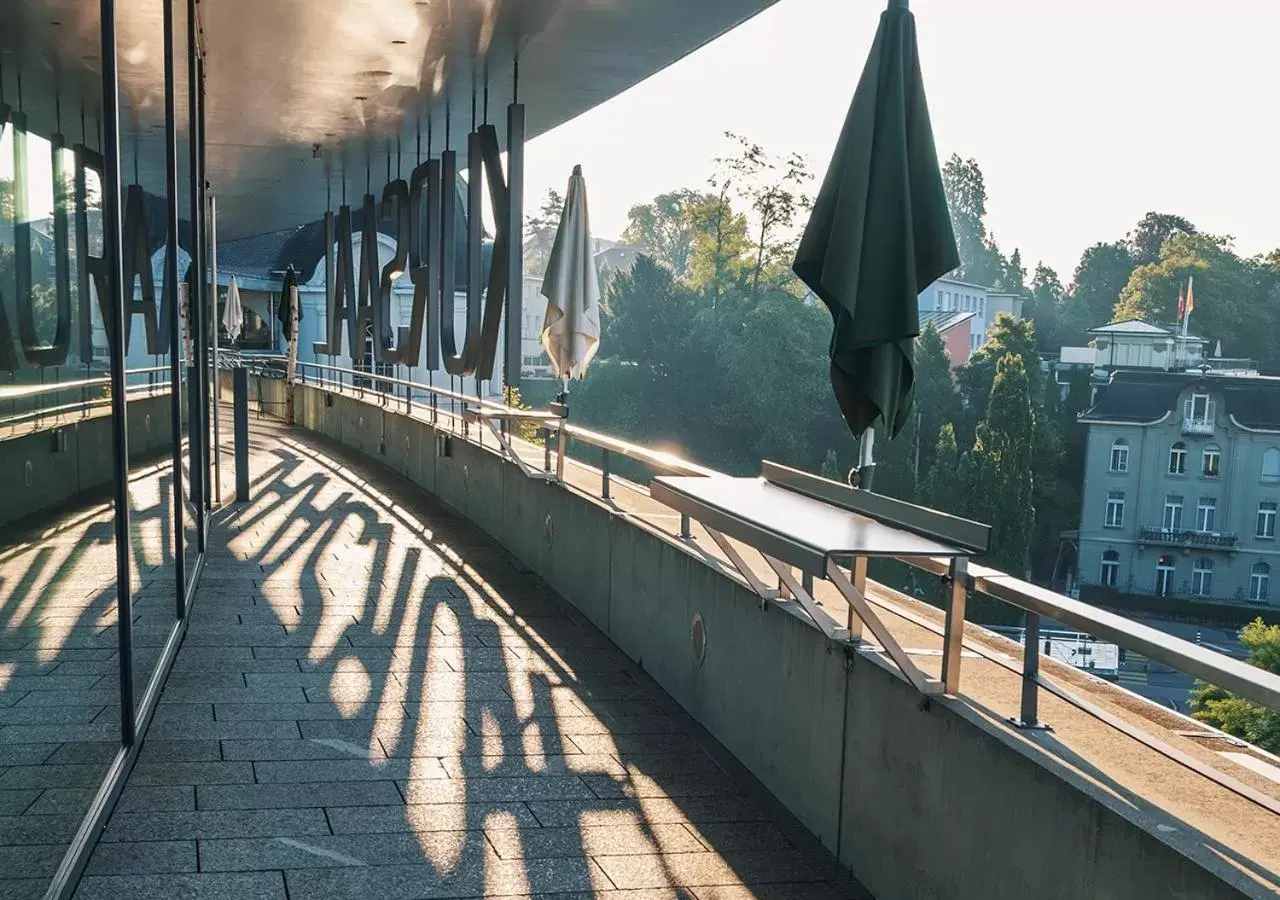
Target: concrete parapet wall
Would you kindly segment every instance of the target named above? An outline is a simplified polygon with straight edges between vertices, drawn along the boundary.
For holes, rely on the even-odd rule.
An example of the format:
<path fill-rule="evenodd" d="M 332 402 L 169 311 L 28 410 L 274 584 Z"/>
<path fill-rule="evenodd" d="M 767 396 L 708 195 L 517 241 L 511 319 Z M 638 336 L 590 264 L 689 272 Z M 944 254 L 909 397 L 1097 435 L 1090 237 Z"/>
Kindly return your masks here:
<path fill-rule="evenodd" d="M 111 484 L 114 476 L 112 458 L 112 421 L 109 414 L 97 412 L 91 416 L 53 428 L 36 430 L 10 438 L 0 438 L 0 525 L 6 525 L 80 497 L 104 492 Z M 127 422 L 131 462 L 138 462 L 152 458 L 172 447 L 170 401 L 168 393 L 132 398 L 127 405 Z M 65 444 L 58 444 L 57 432 L 64 436 Z"/>
<path fill-rule="evenodd" d="M 1123 802 L 1107 790 L 1104 773 L 1076 770 L 1008 733 L 966 704 L 944 699 L 922 706 L 920 696 L 887 662 L 833 645 L 808 623 L 776 606 L 762 609 L 754 593 L 691 548 L 590 495 L 528 478 L 493 449 L 454 437 L 449 457 L 437 456 L 437 432 L 429 425 L 358 399 L 298 386 L 297 424 L 359 451 L 417 484 L 492 536 L 575 607 L 661 685 L 834 853 L 879 900 L 1024 900 L 1028 898 L 1236 898 L 1248 896 L 1224 879 L 1224 870 L 1192 859 L 1156 833 L 1153 813 Z M 708 639 L 701 663 L 692 650 L 691 623 L 700 614 Z M 279 382 L 264 381 L 262 396 L 269 401 L 283 390 Z"/>

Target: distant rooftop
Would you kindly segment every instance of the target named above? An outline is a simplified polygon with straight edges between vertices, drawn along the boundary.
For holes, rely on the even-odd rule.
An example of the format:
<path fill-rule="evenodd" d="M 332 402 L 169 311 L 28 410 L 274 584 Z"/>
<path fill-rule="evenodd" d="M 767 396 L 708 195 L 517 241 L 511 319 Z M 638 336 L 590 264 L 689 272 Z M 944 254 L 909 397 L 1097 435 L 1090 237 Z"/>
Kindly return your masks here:
<path fill-rule="evenodd" d="M 1255 375 L 1218 375 L 1199 371 L 1171 372 L 1147 369 L 1124 369 L 1115 371 L 1105 385 L 1099 388 L 1094 406 L 1079 418 L 1085 422 L 1118 422 L 1150 425 L 1177 408 L 1178 398 L 1186 388 L 1194 386 L 1222 394 L 1225 404 L 1225 411 L 1238 424 L 1246 428 L 1280 432 L 1280 378 Z"/>
<path fill-rule="evenodd" d="M 976 313 L 968 311 L 923 310 L 918 312 L 919 324 L 922 331 L 927 324 L 932 324 L 940 334 L 944 333 L 970 319 L 975 317 Z"/>

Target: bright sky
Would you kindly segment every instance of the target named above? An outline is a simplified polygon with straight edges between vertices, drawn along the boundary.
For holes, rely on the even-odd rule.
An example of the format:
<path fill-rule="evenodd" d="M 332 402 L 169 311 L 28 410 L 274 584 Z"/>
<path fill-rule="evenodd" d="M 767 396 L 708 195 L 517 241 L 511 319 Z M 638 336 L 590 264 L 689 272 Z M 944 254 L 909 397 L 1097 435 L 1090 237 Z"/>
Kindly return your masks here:
<path fill-rule="evenodd" d="M 1086 245 L 1122 237 L 1148 209 L 1181 214 L 1204 230 L 1235 235 L 1239 253 L 1252 254 L 1280 247 L 1280 199 L 1277 41 L 1280 37 L 1279 0 L 1107 0 L 913 0 L 925 83 L 941 160 L 955 152 L 978 160 L 987 181 L 989 226 L 1006 254 L 1019 246 L 1029 273 L 1042 258 L 1067 281 Z M 885 3 L 880 0 L 781 0 L 766 12 L 643 83 L 528 145 L 526 205 L 535 211 L 549 187 L 563 192 L 573 163 L 585 166 L 594 235 L 613 239 L 625 228 L 629 206 L 676 187 L 701 186 L 724 148 L 723 131 L 741 133 L 778 155 L 795 150 L 808 156 L 819 179 L 824 172 Z"/>

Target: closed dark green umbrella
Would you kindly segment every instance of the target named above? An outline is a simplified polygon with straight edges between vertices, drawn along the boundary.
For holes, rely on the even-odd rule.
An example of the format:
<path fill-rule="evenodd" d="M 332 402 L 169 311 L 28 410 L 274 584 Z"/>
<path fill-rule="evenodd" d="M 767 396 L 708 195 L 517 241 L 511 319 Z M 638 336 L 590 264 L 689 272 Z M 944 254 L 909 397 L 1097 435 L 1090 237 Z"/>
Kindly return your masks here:
<path fill-rule="evenodd" d="M 281 324 L 283 334 L 286 340 L 292 340 L 292 305 L 298 284 L 297 275 L 292 265 L 289 265 L 284 276 L 281 293 L 281 298 L 277 312 L 277 316 Z M 300 323 L 303 316 L 302 307 L 299 301 L 298 319 Z"/>
<path fill-rule="evenodd" d="M 919 331 L 917 296 L 928 284 L 959 265 L 919 67 L 915 22 L 905 0 L 893 0 L 881 17 L 877 34 L 793 265 L 794 272 L 826 303 L 835 323 L 830 349 L 832 385 L 841 411 L 853 434 L 860 435 L 879 419 L 890 436 L 896 435 L 907 422 L 913 394 L 913 342 Z"/>

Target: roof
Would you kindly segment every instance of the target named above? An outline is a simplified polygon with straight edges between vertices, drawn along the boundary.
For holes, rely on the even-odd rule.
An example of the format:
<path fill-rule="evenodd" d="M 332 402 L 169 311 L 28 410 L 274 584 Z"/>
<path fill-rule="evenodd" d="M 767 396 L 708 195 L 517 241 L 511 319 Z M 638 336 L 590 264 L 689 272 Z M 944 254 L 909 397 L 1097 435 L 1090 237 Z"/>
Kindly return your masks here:
<path fill-rule="evenodd" d="M 1189 386 L 1221 394 L 1224 408 L 1219 414 L 1229 414 L 1238 423 L 1247 428 L 1280 431 L 1280 378 L 1261 376 L 1221 376 L 1190 372 L 1169 372 L 1149 370 L 1117 370 L 1099 390 L 1094 405 L 1079 418 L 1084 422 L 1119 422 L 1141 424 L 1155 422 L 1177 407 L 1179 397 Z"/>
<path fill-rule="evenodd" d="M 1088 330 L 1090 334 L 1129 334 L 1174 336 L 1173 332 L 1161 327 L 1138 320 L 1128 320 L 1123 322 L 1113 323 Z"/>
<path fill-rule="evenodd" d="M 943 284 L 967 287 L 986 292 L 993 290 L 988 286 L 967 282 L 957 279 L 944 276 L 935 280 L 930 286 L 939 284 Z"/>
<path fill-rule="evenodd" d="M 921 331 L 928 324 L 933 324 L 934 328 L 941 334 L 946 332 L 970 319 L 975 317 L 976 313 L 969 311 L 954 311 L 933 310 L 929 311 L 920 311 L 918 314 Z"/>

